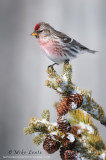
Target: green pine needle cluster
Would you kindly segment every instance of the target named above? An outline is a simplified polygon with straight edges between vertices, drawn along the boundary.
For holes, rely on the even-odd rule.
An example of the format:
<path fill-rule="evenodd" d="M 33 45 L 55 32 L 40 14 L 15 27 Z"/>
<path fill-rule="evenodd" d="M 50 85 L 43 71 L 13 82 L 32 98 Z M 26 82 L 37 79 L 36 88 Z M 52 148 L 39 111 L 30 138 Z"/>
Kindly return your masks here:
<path fill-rule="evenodd" d="M 95 160 L 95 158 L 101 154 L 102 154 L 103 150 L 105 150 L 105 146 L 101 137 L 98 132 L 98 131 L 97 127 L 93 124 L 91 116 L 84 111 L 80 109 L 76 109 L 78 110 L 74 110 L 70 111 L 71 119 L 70 117 L 69 122 L 72 124 L 70 125 L 79 126 L 81 128 L 82 132 L 81 137 L 79 138 L 77 137 L 79 141 L 76 143 L 80 143 L 76 145 L 76 149 L 80 151 L 79 152 L 85 157 L 88 158 L 92 156 L 94 160 Z M 79 150 L 78 146 L 81 145 L 80 149 Z M 82 149 L 83 147 L 84 149 L 84 150 Z"/>
<path fill-rule="evenodd" d="M 37 137 L 36 135 L 33 139 L 33 143 L 36 145 L 39 145 L 44 141 L 46 136 L 45 135 L 45 134 L 40 133 L 40 135 L 39 133 Z"/>
<path fill-rule="evenodd" d="M 50 114 L 49 110 L 43 110 L 42 117 L 42 119 L 47 119 L 45 120 L 50 121 Z"/>

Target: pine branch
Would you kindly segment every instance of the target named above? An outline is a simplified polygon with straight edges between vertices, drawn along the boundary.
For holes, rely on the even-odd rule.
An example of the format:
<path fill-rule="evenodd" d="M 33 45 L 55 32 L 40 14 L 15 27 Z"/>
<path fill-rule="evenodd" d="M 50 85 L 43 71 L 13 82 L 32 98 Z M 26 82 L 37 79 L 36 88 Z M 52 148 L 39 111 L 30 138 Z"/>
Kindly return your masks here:
<path fill-rule="evenodd" d="M 82 160 L 81 156 L 82 157 L 87 160 L 105 160 L 105 151 L 106 149 L 102 139 L 98 132 L 98 131 L 97 127 L 93 124 L 92 120 L 91 116 L 92 117 L 99 121 L 104 125 L 106 125 L 106 121 L 105 114 L 101 106 L 95 102 L 93 98 L 91 96 L 91 91 L 89 91 L 85 89 L 81 89 L 74 84 L 72 82 L 72 68 L 70 64 L 65 64 L 63 67 L 63 72 L 61 76 L 57 74 L 57 72 L 51 67 L 47 68 L 48 78 L 46 81 L 46 85 L 50 88 L 53 88 L 56 92 L 60 94 L 60 102 L 55 102 L 55 104 L 54 105 L 57 111 L 57 123 L 50 123 L 50 115 L 49 110 L 44 110 L 42 114 L 42 119 L 40 119 L 33 117 L 30 120 L 28 127 L 25 128 L 24 131 L 26 135 L 29 134 L 38 133 L 38 135 L 34 137 L 33 142 L 37 145 L 41 144 L 43 141 L 43 147 L 45 151 L 49 154 L 51 154 L 55 152 L 60 149 L 60 155 L 63 160 L 70 160 L 74 159 L 78 160 Z M 69 112 L 70 114 L 70 118 L 68 121 L 65 117 L 65 115 Z"/>
<path fill-rule="evenodd" d="M 48 75 L 48 79 L 46 81 L 46 86 L 50 87 L 48 88 L 54 88 L 52 89 L 56 90 L 57 93 L 59 93 L 64 96 L 64 95 L 68 95 L 71 94 L 72 90 L 73 92 L 74 87 L 73 83 L 71 81 L 72 68 L 70 64 L 66 65 L 64 65 L 63 68 L 63 72 L 62 76 L 59 76 L 54 69 L 53 69 L 49 67 L 47 71 Z"/>
<path fill-rule="evenodd" d="M 32 117 L 30 120 L 28 127 L 27 126 L 24 130 L 25 134 L 31 134 L 35 132 L 39 132 L 48 133 L 48 125 L 47 127 L 46 123 L 43 123 L 47 121 L 45 119 L 43 122 L 43 120 L 35 118 L 36 117 Z"/>
<path fill-rule="evenodd" d="M 65 134 L 64 133 L 58 130 L 57 123 L 51 123 L 47 121 L 45 120 L 47 119 L 38 119 L 34 117 L 33 116 L 30 120 L 28 127 L 25 128 L 24 131 L 26 135 L 29 134 L 35 133 L 36 132 L 40 132 L 45 134 L 54 133 L 59 136 L 61 137 Z"/>
<path fill-rule="evenodd" d="M 83 157 L 86 157 L 90 159 L 92 156 L 94 160 L 101 154 L 102 154 L 105 149 L 105 146 L 100 135 L 99 134 L 97 129 L 94 125 L 92 121 L 91 116 L 84 111 L 79 109 L 78 110 L 74 110 L 70 112 L 70 114 L 72 118 L 69 119 L 69 122 L 74 125 L 79 126 L 79 127 L 81 131 L 81 135 L 82 135 L 81 139 L 79 138 L 77 136 L 77 140 L 78 138 L 79 140 L 76 145 L 76 149 L 81 153 Z M 80 150 L 78 146 L 80 145 Z"/>
<path fill-rule="evenodd" d="M 63 67 L 63 72 L 62 76 L 59 76 L 56 72 L 56 71 L 51 68 L 48 68 L 47 72 L 48 74 L 48 79 L 46 81 L 46 86 L 47 86 L 54 89 L 58 93 L 63 97 L 65 96 L 66 97 L 70 95 L 71 94 L 77 94 L 75 93 L 82 95 L 83 99 L 83 103 L 80 108 L 87 112 L 88 113 L 95 119 L 99 121 L 104 125 L 106 125 L 106 124 L 105 120 L 106 122 L 105 114 L 101 106 L 96 102 L 94 100 L 91 96 L 91 91 L 89 91 L 85 89 L 81 89 L 74 84 L 72 82 L 72 68 L 70 64 L 65 64 Z"/>

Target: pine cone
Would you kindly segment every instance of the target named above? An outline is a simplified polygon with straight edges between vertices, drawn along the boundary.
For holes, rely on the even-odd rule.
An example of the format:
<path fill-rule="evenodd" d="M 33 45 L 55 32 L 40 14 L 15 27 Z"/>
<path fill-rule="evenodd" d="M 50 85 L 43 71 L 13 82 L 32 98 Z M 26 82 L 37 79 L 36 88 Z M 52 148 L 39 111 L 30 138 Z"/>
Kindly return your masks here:
<path fill-rule="evenodd" d="M 69 108 L 67 105 L 67 98 L 64 98 L 64 100 L 63 98 L 57 106 L 57 115 L 60 116 L 65 115 L 67 112 L 68 114 Z"/>
<path fill-rule="evenodd" d="M 69 148 L 73 148 L 75 145 L 76 140 L 75 139 L 74 135 L 70 133 L 69 133 L 65 134 L 65 136 L 63 138 L 62 142 L 65 147 Z"/>
<path fill-rule="evenodd" d="M 57 115 L 59 116 L 66 115 L 64 114 L 68 113 L 69 110 L 73 110 L 78 108 L 82 105 L 83 99 L 81 95 L 77 94 L 71 94 L 70 96 L 63 98 L 57 106 Z"/>
<path fill-rule="evenodd" d="M 78 160 L 78 157 L 77 152 L 69 150 L 66 150 L 65 153 L 65 160 Z"/>
<path fill-rule="evenodd" d="M 81 135 L 81 131 L 79 126 L 72 126 L 71 128 L 71 132 L 72 134 L 77 136 L 80 135 Z"/>
<path fill-rule="evenodd" d="M 77 94 L 72 94 L 68 97 L 67 101 L 67 105 L 71 111 L 72 108 L 73 110 L 78 108 L 82 105 L 83 99 L 83 97 L 81 95 Z"/>
<path fill-rule="evenodd" d="M 65 153 L 66 149 L 63 147 L 61 147 L 60 150 L 60 156 L 62 160 L 65 160 Z"/>
<path fill-rule="evenodd" d="M 48 153 L 51 154 L 55 152 L 59 149 L 60 145 L 60 142 L 58 141 L 59 139 L 59 137 L 55 135 L 49 135 L 51 134 L 47 135 L 47 137 L 46 137 L 44 142 L 43 145 L 44 150 Z"/>
<path fill-rule="evenodd" d="M 71 126 L 67 119 L 63 116 L 60 116 L 57 120 L 58 126 L 59 124 L 58 129 L 63 132 L 67 132 L 71 130 Z"/>

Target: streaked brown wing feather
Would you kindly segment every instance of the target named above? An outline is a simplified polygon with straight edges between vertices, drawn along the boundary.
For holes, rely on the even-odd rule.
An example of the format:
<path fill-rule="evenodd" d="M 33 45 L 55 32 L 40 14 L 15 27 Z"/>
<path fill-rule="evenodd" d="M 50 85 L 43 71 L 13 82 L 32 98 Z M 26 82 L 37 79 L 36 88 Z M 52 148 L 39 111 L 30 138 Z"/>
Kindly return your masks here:
<path fill-rule="evenodd" d="M 71 38 L 63 33 L 58 31 L 56 31 L 56 36 L 58 36 L 61 40 L 62 42 L 67 43 L 71 42 Z"/>
<path fill-rule="evenodd" d="M 60 38 L 63 43 L 68 43 L 72 46 L 74 47 L 75 46 L 80 49 L 83 50 L 89 49 L 88 48 L 84 46 L 75 40 L 71 38 L 65 34 L 61 32 L 57 31 L 56 30 L 56 35 Z"/>
<path fill-rule="evenodd" d="M 73 38 L 73 40 L 70 44 L 73 46 L 75 46 L 82 50 L 87 50 L 88 48 L 84 46 L 75 40 Z"/>
<path fill-rule="evenodd" d="M 69 47 L 71 51 L 75 53 L 79 53 L 79 51 L 85 51 L 92 53 L 95 53 L 97 51 L 91 50 L 78 42 L 75 40 L 71 38 L 65 34 L 61 32 L 55 30 L 55 35 L 59 38 L 61 42 L 65 43 L 67 47 Z M 83 53 L 85 52 L 81 52 Z"/>

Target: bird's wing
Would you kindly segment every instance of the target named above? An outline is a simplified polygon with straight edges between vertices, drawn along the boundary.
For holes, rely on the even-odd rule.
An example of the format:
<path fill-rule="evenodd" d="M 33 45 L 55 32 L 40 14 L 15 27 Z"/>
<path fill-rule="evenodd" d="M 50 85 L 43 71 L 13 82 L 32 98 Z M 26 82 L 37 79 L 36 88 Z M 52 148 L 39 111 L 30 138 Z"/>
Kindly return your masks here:
<path fill-rule="evenodd" d="M 70 48 L 70 51 L 77 53 L 85 53 L 82 51 L 86 51 L 91 53 L 95 53 L 97 51 L 91 50 L 89 49 L 75 40 L 71 38 L 65 34 L 61 32 L 57 31 L 56 30 L 56 35 L 60 40 L 62 42 L 69 48 Z"/>
<path fill-rule="evenodd" d="M 71 46 L 74 47 L 75 45 L 75 47 L 83 50 L 88 49 L 88 48 L 82 45 L 78 42 L 75 40 L 71 38 L 65 34 L 61 32 L 57 31 L 56 34 L 61 41 L 66 44 L 68 44 L 66 43 L 70 44 L 70 48 Z"/>
<path fill-rule="evenodd" d="M 73 38 L 73 41 L 69 44 L 72 46 L 74 46 L 82 50 L 84 50 L 88 49 L 88 48 L 84 46 L 75 40 Z"/>
<path fill-rule="evenodd" d="M 86 51 L 90 53 L 94 53 L 98 51 L 91 50 L 88 48 L 84 46 L 75 40 L 73 39 L 74 40 L 70 43 L 71 47 L 72 48 L 78 50 L 83 52 L 81 53 L 85 53 L 82 51 Z"/>
<path fill-rule="evenodd" d="M 72 39 L 68 36 L 61 32 L 57 31 L 56 30 L 56 35 L 60 40 L 61 41 L 64 43 L 68 43 L 71 42 Z"/>
<path fill-rule="evenodd" d="M 73 40 L 70 44 L 70 50 L 74 51 L 72 52 L 81 53 L 88 52 L 89 50 L 89 49 L 81 44 L 75 40 L 73 38 Z"/>

